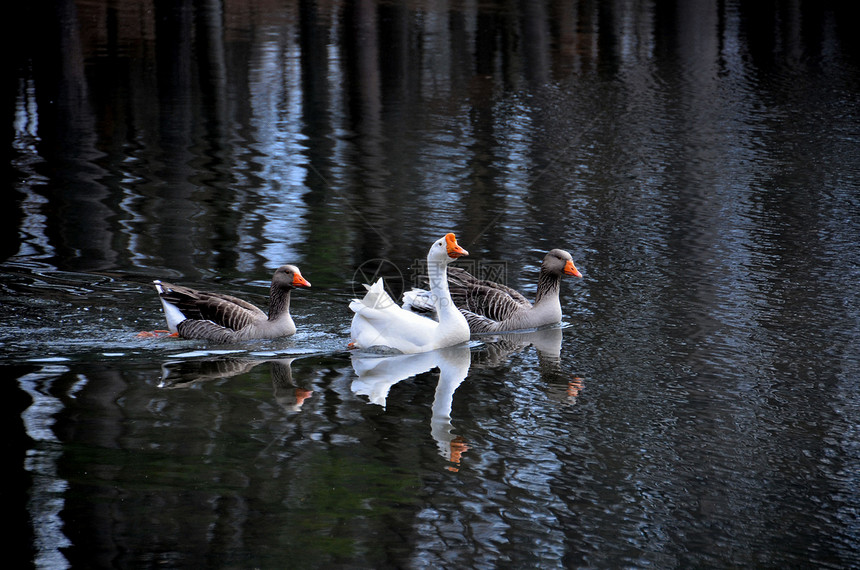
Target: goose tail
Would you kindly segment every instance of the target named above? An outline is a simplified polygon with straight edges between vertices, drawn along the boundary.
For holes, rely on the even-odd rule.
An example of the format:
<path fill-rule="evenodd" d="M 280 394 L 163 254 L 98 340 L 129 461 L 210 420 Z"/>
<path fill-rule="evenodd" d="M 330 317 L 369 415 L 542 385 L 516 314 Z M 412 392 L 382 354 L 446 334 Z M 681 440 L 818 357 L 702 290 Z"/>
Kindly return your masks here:
<path fill-rule="evenodd" d="M 178 324 L 187 318 L 177 306 L 164 299 L 163 294 L 169 291 L 161 281 L 157 280 L 153 282 L 153 283 L 159 295 L 167 323 L 169 329 L 171 333 L 178 333 Z"/>

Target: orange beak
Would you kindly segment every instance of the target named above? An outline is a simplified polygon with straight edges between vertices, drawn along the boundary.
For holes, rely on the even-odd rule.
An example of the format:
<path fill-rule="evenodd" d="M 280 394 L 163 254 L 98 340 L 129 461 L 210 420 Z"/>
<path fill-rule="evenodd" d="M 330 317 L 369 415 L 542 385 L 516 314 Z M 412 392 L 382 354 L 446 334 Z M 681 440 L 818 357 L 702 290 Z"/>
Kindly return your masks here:
<path fill-rule="evenodd" d="M 460 246 L 459 246 L 453 233 L 449 233 L 445 236 L 447 247 L 447 252 L 449 257 L 456 259 L 462 256 L 468 255 L 468 252 Z"/>
<path fill-rule="evenodd" d="M 295 273 L 294 278 L 292 284 L 295 287 L 311 287 L 310 283 L 302 277 L 300 273 Z"/>
<path fill-rule="evenodd" d="M 563 270 L 565 274 L 581 278 L 582 276 L 571 260 L 568 260 L 565 265 L 564 270 Z"/>

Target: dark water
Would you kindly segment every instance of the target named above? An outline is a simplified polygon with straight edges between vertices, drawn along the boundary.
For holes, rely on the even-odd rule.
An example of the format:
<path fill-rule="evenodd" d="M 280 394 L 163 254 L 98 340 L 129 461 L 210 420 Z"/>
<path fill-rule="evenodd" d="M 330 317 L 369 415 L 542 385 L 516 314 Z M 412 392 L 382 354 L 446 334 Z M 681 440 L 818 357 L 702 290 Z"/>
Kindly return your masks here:
<path fill-rule="evenodd" d="M 12 44 L 5 100 L 9 125 L 6 215 L 0 248 L 0 344 L 7 459 L 4 492 L 11 558 L 43 567 L 451 567 L 825 567 L 860 567 L 860 47 L 847 3 L 659 2 L 104 2 L 98 0 L 9 6 Z M 475 339 L 467 346 L 414 357 L 362 359 L 348 352 L 349 302 L 367 276 L 383 273 L 398 291 L 408 286 L 431 242 L 450 230 L 471 253 L 466 266 L 534 294 L 536 266 L 547 249 L 565 247 L 585 276 L 562 285 L 563 325 L 534 333 Z M 314 287 L 293 294 L 295 337 L 230 346 L 135 335 L 164 325 L 150 280 L 160 278 L 237 293 L 263 306 L 272 271 L 283 263 L 296 263 Z"/>

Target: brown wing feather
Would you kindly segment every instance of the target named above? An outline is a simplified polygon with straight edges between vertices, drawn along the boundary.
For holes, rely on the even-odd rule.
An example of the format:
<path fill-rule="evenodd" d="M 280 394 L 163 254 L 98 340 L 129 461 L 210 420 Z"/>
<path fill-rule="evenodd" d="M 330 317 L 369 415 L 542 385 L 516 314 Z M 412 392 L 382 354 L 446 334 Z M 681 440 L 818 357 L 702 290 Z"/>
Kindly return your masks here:
<path fill-rule="evenodd" d="M 532 306 L 529 304 L 525 305 L 515 299 L 505 291 L 498 288 L 482 285 L 475 285 L 458 293 L 458 297 L 462 300 L 455 299 L 455 303 L 460 308 L 495 321 L 502 321 L 507 319 L 517 312 Z"/>
<path fill-rule="evenodd" d="M 207 320 L 186 319 L 178 324 L 177 329 L 181 337 L 188 339 L 203 339 L 218 343 L 227 343 L 235 340 L 235 331 L 217 324 L 213 321 Z"/>
<path fill-rule="evenodd" d="M 495 332 L 496 330 L 497 321 L 492 320 L 488 318 L 463 309 L 461 311 L 465 317 L 469 326 L 471 332 L 476 333 Z"/>
<path fill-rule="evenodd" d="M 189 319 L 212 321 L 213 324 L 235 330 L 240 330 L 252 322 L 262 319 L 266 319 L 267 315 L 259 308 L 241 299 L 230 295 L 198 291 L 190 288 L 161 282 L 164 291 L 161 295 L 167 301 L 177 306 L 185 315 Z"/>
<path fill-rule="evenodd" d="M 449 267 L 449 287 L 453 289 L 485 287 L 495 289 L 511 298 L 512 300 L 526 308 L 531 307 L 531 303 L 520 293 L 514 289 L 503 284 L 487 280 L 482 280 L 473 276 L 463 269 L 454 267 Z"/>

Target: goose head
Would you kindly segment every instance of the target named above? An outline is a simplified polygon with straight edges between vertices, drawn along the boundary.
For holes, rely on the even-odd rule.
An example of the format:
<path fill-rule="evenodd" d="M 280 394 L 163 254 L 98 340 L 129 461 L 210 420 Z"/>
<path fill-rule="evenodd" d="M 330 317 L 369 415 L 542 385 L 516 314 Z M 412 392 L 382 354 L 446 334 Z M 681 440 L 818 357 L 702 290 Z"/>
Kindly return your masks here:
<path fill-rule="evenodd" d="M 447 264 L 462 256 L 468 255 L 468 252 L 458 244 L 454 233 L 449 233 L 432 244 L 427 257 L 428 261 Z"/>
<path fill-rule="evenodd" d="M 310 287 L 311 285 L 308 281 L 304 279 L 297 267 L 293 265 L 285 265 L 278 268 L 275 272 L 272 281 L 272 289 L 292 289 L 298 287 Z"/>
<path fill-rule="evenodd" d="M 578 277 L 583 277 L 575 266 L 573 262 L 572 257 L 568 252 L 560 249 L 553 249 L 546 254 L 542 264 L 542 269 L 557 275 L 566 275 Z"/>

